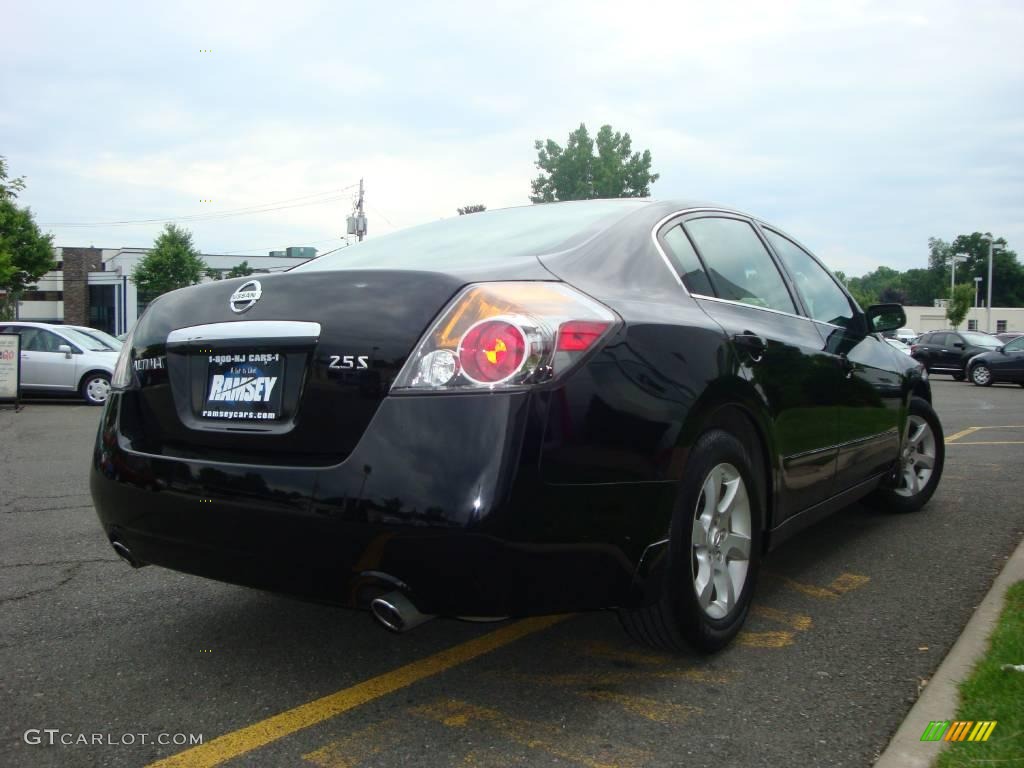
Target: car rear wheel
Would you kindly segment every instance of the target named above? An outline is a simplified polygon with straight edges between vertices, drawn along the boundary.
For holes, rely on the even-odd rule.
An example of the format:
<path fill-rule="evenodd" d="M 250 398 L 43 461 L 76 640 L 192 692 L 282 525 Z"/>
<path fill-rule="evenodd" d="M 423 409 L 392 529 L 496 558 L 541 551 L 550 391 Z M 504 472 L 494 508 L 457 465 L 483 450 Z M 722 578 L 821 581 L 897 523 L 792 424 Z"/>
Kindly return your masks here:
<path fill-rule="evenodd" d="M 974 384 L 978 386 L 991 386 L 993 379 L 991 371 L 989 367 L 981 362 L 972 367 L 971 372 L 971 379 Z"/>
<path fill-rule="evenodd" d="M 662 572 L 660 599 L 652 605 L 619 612 L 625 629 L 635 639 L 665 650 L 678 651 L 690 647 L 703 651 L 715 651 L 727 645 L 743 625 L 748 612 L 760 559 L 762 508 L 752 462 L 743 444 L 729 433 L 715 429 L 704 434 L 695 445 L 680 490 L 670 530 L 667 566 Z"/>
<path fill-rule="evenodd" d="M 97 372 L 86 375 L 81 383 L 80 392 L 84 400 L 91 405 L 101 406 L 105 404 L 110 395 L 110 377 L 105 373 Z"/>
<path fill-rule="evenodd" d="M 895 512 L 913 512 L 924 506 L 932 496 L 941 478 L 944 464 L 944 439 L 941 423 L 931 405 L 924 399 L 915 397 L 911 399 L 907 437 L 901 449 L 895 484 L 879 489 L 865 500 L 869 505 Z"/>

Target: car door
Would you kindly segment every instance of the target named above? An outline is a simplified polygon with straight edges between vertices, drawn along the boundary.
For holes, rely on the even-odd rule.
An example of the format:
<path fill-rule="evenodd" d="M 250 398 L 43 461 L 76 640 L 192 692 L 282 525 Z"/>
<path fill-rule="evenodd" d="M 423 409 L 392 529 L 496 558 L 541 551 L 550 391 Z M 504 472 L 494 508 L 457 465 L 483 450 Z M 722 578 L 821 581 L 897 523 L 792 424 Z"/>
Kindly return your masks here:
<path fill-rule="evenodd" d="M 676 264 L 698 263 L 699 278 L 689 274 L 684 282 L 697 302 L 720 325 L 732 341 L 742 375 L 754 384 L 767 406 L 772 422 L 774 444 L 781 464 L 781 482 L 778 489 L 775 525 L 829 496 L 835 469 L 838 422 L 832 393 L 839 382 L 839 371 L 823 348 L 822 340 L 812 322 L 801 314 L 778 267 L 751 222 L 738 216 L 694 213 L 664 229 L 666 245 L 679 256 Z"/>
<path fill-rule="evenodd" d="M 898 457 L 903 401 L 902 375 L 892 349 L 880 335 L 869 332 L 864 316 L 827 270 L 807 251 L 780 233 L 762 226 L 767 240 L 788 272 L 805 308 L 821 334 L 826 349 L 843 372 L 837 392 L 839 441 L 835 485 L 835 493 L 844 491 L 887 471 Z"/>
<path fill-rule="evenodd" d="M 77 367 L 74 353 L 70 357 L 64 352 L 60 351 L 59 347 L 65 344 L 72 348 L 72 352 L 79 351 L 67 341 L 46 329 L 26 326 L 16 328 L 22 340 L 22 386 L 51 390 L 75 390 L 77 383 L 75 377 Z"/>
<path fill-rule="evenodd" d="M 938 354 L 941 362 L 937 367 L 950 371 L 961 371 L 963 368 L 963 356 L 967 345 L 965 341 L 959 334 L 950 332 L 945 335 L 945 342 L 939 350 Z"/>
<path fill-rule="evenodd" d="M 996 379 L 1017 382 L 1024 382 L 1024 337 L 1019 337 L 1003 345 L 1002 352 L 991 356 L 998 358 L 997 364 L 1000 369 L 996 373 Z"/>

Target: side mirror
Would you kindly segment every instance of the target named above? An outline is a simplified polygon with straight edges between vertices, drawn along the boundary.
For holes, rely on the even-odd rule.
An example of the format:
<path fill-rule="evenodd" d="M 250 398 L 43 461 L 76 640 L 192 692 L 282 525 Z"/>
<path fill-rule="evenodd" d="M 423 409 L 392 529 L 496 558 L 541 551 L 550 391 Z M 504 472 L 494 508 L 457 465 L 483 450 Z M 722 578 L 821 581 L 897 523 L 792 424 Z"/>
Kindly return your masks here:
<path fill-rule="evenodd" d="M 893 303 L 894 304 L 881 304 L 869 306 L 865 312 L 866 319 L 871 332 L 880 333 L 897 330 L 906 326 L 907 319 L 902 305 Z"/>
<path fill-rule="evenodd" d="M 72 350 L 69 344 L 61 344 L 58 348 L 58 352 L 64 352 L 66 359 L 71 359 L 72 355 Z"/>
<path fill-rule="evenodd" d="M 964 349 L 966 345 L 962 342 L 955 342 L 952 346 L 959 349 Z"/>
<path fill-rule="evenodd" d="M 1007 353 L 1005 347 L 1005 345 L 998 347 L 998 352 L 1004 355 L 1008 354 Z"/>

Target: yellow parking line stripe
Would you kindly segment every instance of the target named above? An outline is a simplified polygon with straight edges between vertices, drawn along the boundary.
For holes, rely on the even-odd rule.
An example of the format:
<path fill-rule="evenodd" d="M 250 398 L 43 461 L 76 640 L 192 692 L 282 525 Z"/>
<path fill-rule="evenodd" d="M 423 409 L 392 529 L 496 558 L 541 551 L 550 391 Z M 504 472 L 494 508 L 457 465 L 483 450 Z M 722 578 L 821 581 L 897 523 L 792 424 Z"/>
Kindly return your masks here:
<path fill-rule="evenodd" d="M 591 656 L 629 663 L 648 665 L 663 665 L 675 660 L 669 655 L 652 651 L 644 651 L 633 649 L 619 648 L 607 642 L 587 642 L 584 646 L 585 653 Z"/>
<path fill-rule="evenodd" d="M 303 755 L 303 759 L 312 763 L 320 768 L 354 768 L 370 758 L 384 751 L 391 753 L 398 746 L 405 735 L 400 721 L 390 718 L 369 726 Z"/>
<path fill-rule="evenodd" d="M 961 438 L 974 432 L 979 431 L 983 427 L 969 427 L 952 435 L 946 436 L 944 442 L 948 444 L 952 443 Z"/>
<path fill-rule="evenodd" d="M 613 744 L 603 737 L 593 738 L 595 734 L 586 725 L 577 730 L 546 722 L 521 719 L 510 716 L 499 710 L 452 699 L 440 699 L 427 705 L 410 709 L 413 714 L 438 722 L 448 727 L 462 729 L 470 726 L 485 733 L 496 731 L 502 737 L 522 747 L 539 750 L 557 758 L 581 764 L 590 768 L 639 768 L 652 764 L 652 755 L 646 751 L 623 745 Z"/>
<path fill-rule="evenodd" d="M 744 630 L 739 633 L 737 637 L 737 643 L 742 646 L 756 648 L 780 648 L 788 646 L 792 644 L 795 636 L 793 632 L 787 631 L 775 631 L 751 632 Z"/>
<path fill-rule="evenodd" d="M 799 631 L 805 631 L 811 628 L 813 624 L 811 617 L 803 614 L 793 613 L 765 606 L 755 605 L 751 607 L 751 613 L 756 616 L 784 625 Z"/>
<path fill-rule="evenodd" d="M 580 695 L 590 699 L 602 702 L 609 702 L 617 704 L 627 711 L 655 722 L 674 724 L 679 724 L 684 722 L 692 716 L 704 713 L 702 708 L 660 701 L 645 697 L 629 695 L 605 690 L 582 691 Z"/>
<path fill-rule="evenodd" d="M 733 676 L 728 673 L 716 672 L 699 669 L 688 668 L 676 670 L 635 670 L 608 672 L 591 672 L 548 674 L 500 673 L 502 678 L 526 683 L 552 685 L 562 687 L 610 686 L 629 684 L 646 680 L 659 680 L 701 683 L 729 683 Z"/>
<path fill-rule="evenodd" d="M 863 586 L 870 581 L 870 577 L 860 574 L 843 572 L 828 587 L 824 587 L 800 582 L 788 577 L 772 573 L 766 573 L 764 578 L 780 580 L 786 586 L 805 595 L 818 599 L 833 600 L 848 592 Z"/>
<path fill-rule="evenodd" d="M 829 586 L 830 589 L 841 594 L 857 589 L 865 585 L 870 581 L 870 577 L 861 574 L 849 573 L 843 573 L 833 581 Z"/>
<path fill-rule="evenodd" d="M 202 744 L 150 764 L 147 768 L 203 768 L 215 766 L 376 699 L 467 662 L 567 619 L 569 614 L 526 619 L 380 675 L 353 686 L 285 711 Z"/>

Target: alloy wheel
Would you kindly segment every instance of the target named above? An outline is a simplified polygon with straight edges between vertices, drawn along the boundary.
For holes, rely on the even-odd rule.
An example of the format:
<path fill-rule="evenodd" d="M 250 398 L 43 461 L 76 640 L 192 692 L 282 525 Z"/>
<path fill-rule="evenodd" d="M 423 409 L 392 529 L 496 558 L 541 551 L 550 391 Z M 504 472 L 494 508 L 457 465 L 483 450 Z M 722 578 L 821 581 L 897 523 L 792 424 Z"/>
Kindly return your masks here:
<path fill-rule="evenodd" d="M 894 490 L 899 496 L 914 497 L 926 487 L 934 469 L 936 458 L 936 440 L 933 430 L 925 419 L 917 415 L 911 415 L 909 419 L 908 437 L 902 453 L 899 486 Z"/>
<path fill-rule="evenodd" d="M 692 530 L 691 577 L 699 605 L 710 618 L 719 619 L 727 617 L 736 605 L 745 584 L 749 566 L 752 527 L 750 498 L 742 476 L 736 467 L 729 463 L 721 463 L 714 467 L 706 476 L 697 502 Z"/>
<path fill-rule="evenodd" d="M 972 381 L 979 386 L 985 386 L 991 382 L 991 371 L 986 365 L 980 364 L 974 367 L 971 372 Z"/>

